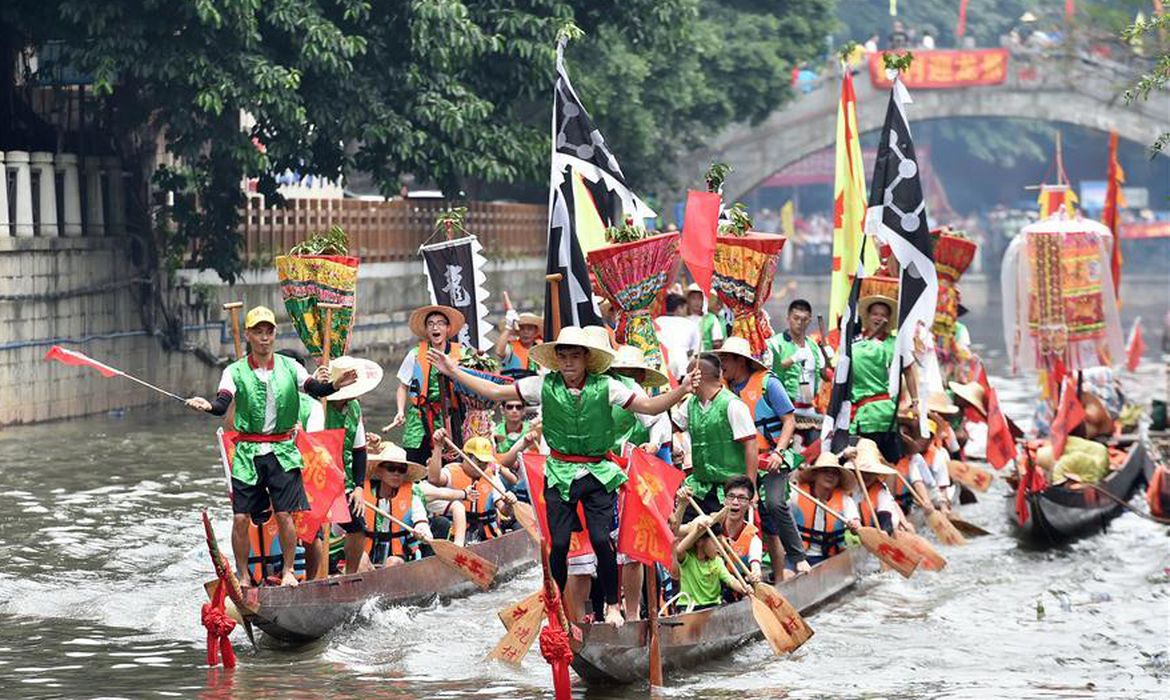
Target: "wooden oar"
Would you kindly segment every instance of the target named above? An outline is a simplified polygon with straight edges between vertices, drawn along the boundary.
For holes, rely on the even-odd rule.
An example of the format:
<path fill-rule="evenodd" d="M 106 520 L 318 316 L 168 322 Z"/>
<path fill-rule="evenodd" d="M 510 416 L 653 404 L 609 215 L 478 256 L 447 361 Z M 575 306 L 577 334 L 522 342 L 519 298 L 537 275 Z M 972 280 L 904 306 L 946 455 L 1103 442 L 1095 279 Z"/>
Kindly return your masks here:
<path fill-rule="evenodd" d="M 788 631 L 788 627 L 778 614 L 755 590 L 756 586 L 749 586 L 734 563 L 739 557 L 728 551 L 724 542 L 712 532 L 709 527 L 705 527 L 708 536 L 713 537 L 720 555 L 732 576 L 748 591 L 751 602 L 753 616 L 765 638 L 774 652 L 778 655 L 794 651 L 808 638 L 799 641 Z M 796 612 L 796 620 L 791 623 L 794 628 L 808 627 Z M 689 502 L 699 515 L 703 515 L 703 511 L 692 497 L 688 496 Z M 775 592 L 776 597 L 783 598 L 779 593 Z M 807 633 L 811 637 L 811 628 Z"/>
<path fill-rule="evenodd" d="M 908 547 L 916 554 L 922 558 L 922 565 L 929 570 L 941 570 L 946 564 L 946 560 L 923 538 L 915 534 L 904 531 L 895 531 L 893 539 Z M 876 523 L 877 519 L 877 510 L 865 485 L 863 475 L 858 465 L 855 461 L 853 464 L 855 473 L 862 491 Z"/>
<path fill-rule="evenodd" d="M 943 544 L 958 545 L 966 544 L 966 540 L 945 515 L 935 508 L 926 514 L 926 521 L 931 529 Z M 927 507 L 924 500 L 917 493 L 907 478 L 900 473 L 897 473 L 898 478 L 902 480 L 915 501 L 926 511 Z"/>
<path fill-rule="evenodd" d="M 498 569 L 497 565 L 476 554 L 468 549 L 443 540 L 428 538 L 424 540 L 433 550 L 437 558 L 458 571 L 462 575 L 485 591 L 490 587 Z M 413 527 L 372 503 L 366 502 L 366 507 L 383 516 L 407 531 L 413 531 Z"/>
<path fill-rule="evenodd" d="M 229 313 L 235 353 L 236 359 L 240 359 L 244 357 L 243 348 L 240 336 L 239 319 L 239 314 L 244 302 L 237 302 L 223 303 L 222 308 Z"/>
<path fill-rule="evenodd" d="M 501 610 L 498 614 L 506 629 L 506 633 L 486 658 L 502 661 L 518 667 L 539 633 L 541 620 L 545 617 L 544 594 L 543 590 L 539 590 L 520 601 Z"/>
<path fill-rule="evenodd" d="M 539 543 L 541 539 L 540 532 L 535 511 L 530 504 L 518 501 L 510 505 L 515 518 L 535 542 Z M 506 492 L 502 489 L 491 479 L 486 477 L 483 471 L 456 445 L 449 438 L 444 437 L 445 442 L 475 473 L 479 477 L 483 478 L 502 498 Z"/>
<path fill-rule="evenodd" d="M 973 466 L 966 462 L 958 460 L 949 460 L 948 471 L 950 477 L 974 491 L 986 492 L 993 480 L 993 476 L 989 471 Z"/>
<path fill-rule="evenodd" d="M 546 275 L 546 280 L 550 288 L 549 292 L 551 317 L 551 326 L 552 336 L 551 340 L 555 340 L 561 329 L 561 313 L 559 291 L 559 283 L 563 280 L 563 276 L 560 272 Z"/>
<path fill-rule="evenodd" d="M 989 535 L 993 533 L 983 528 L 960 517 L 952 512 L 947 514 L 947 518 L 954 527 L 963 535 L 969 537 L 976 537 Z"/>
<path fill-rule="evenodd" d="M 921 557 L 906 547 L 876 528 L 863 526 L 859 528 L 857 534 L 865 548 L 876 556 L 885 564 L 907 578 L 910 577 L 921 561 Z M 792 489 L 807 498 L 827 512 L 838 518 L 843 524 L 847 519 L 840 513 L 793 484 Z"/>

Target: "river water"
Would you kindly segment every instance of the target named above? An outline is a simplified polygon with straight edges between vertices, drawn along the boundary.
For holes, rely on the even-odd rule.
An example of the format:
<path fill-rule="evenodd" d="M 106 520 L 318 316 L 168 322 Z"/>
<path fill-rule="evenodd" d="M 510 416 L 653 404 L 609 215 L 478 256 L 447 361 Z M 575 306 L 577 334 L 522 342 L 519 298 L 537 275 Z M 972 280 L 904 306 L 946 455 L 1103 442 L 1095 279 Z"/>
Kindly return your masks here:
<path fill-rule="evenodd" d="M 294 652 L 263 649 L 254 653 L 239 629 L 234 636 L 241 663 L 234 672 L 206 669 L 199 613 L 203 582 L 213 577 L 202 534 L 199 510 L 209 508 L 225 548 L 229 511 L 210 420 L 175 405 L 0 431 L 0 698 L 188 697 L 249 699 L 330 696 L 338 698 L 552 698 L 549 669 L 534 649 L 519 671 L 480 661 L 503 633 L 494 611 L 536 589 L 538 577 L 533 571 L 490 592 L 432 607 L 382 609 L 371 603 L 353 623 L 311 647 Z M 817 636 L 790 658 L 775 659 L 763 643 L 750 644 L 726 658 L 667 679 L 666 698 L 782 698 L 1170 697 L 1170 555 L 1166 529 L 1127 513 L 1106 533 L 1049 553 L 1021 551 L 1006 532 L 1005 487 L 999 480 L 979 503 L 964 508 L 963 516 L 995 533 L 946 551 L 948 568 L 904 580 L 892 573 L 868 576 L 851 592 L 809 617 Z M 1023 418 L 1032 395 L 1031 381 L 992 377 L 1010 414 Z M 1145 397 L 1166 384 L 1160 366 L 1149 363 L 1125 381 L 1134 396 Z M 587 690 L 579 682 L 574 694 L 588 698 L 645 698 L 647 686 Z M 991 307 L 970 319 L 977 340 L 1003 336 Z M 390 416 L 390 380 L 365 408 L 374 427 Z M 993 367 L 1002 354 L 1001 343 L 984 351 Z"/>

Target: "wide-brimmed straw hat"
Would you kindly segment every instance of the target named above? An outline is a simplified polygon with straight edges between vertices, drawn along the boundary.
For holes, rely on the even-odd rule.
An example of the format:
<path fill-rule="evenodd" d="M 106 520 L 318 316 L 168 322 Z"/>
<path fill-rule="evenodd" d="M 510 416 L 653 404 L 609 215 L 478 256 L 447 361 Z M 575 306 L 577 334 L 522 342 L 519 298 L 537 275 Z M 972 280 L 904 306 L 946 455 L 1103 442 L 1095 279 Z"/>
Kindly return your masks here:
<path fill-rule="evenodd" d="M 898 314 L 898 302 L 899 282 L 897 278 L 877 275 L 863 278 L 861 282 L 859 305 L 859 314 L 863 319 L 868 315 L 870 307 L 876 303 L 886 304 L 890 310 L 890 322 L 889 326 L 892 330 L 897 326 Z"/>
<path fill-rule="evenodd" d="M 562 328 L 556 340 L 535 346 L 530 352 L 530 356 L 539 364 L 548 369 L 555 371 L 560 369 L 559 363 L 556 358 L 556 348 L 566 346 L 576 346 L 585 348 L 588 354 L 586 363 L 587 369 L 590 373 L 599 374 L 607 370 L 615 357 L 613 351 L 608 347 L 608 343 L 602 345 L 591 333 L 587 333 L 585 329 L 574 326 L 567 326 Z"/>
<path fill-rule="evenodd" d="M 986 401 L 984 388 L 977 382 L 969 382 L 965 384 L 954 382 L 949 382 L 948 386 L 952 393 L 965 402 L 971 405 L 982 415 L 986 417 Z"/>
<path fill-rule="evenodd" d="M 518 315 L 517 326 L 532 325 L 542 328 L 544 323 L 543 316 L 533 313 L 525 312 Z"/>
<path fill-rule="evenodd" d="M 841 475 L 840 487 L 847 492 L 852 492 L 857 486 L 856 479 L 851 468 L 842 465 L 836 454 L 824 450 L 813 463 L 805 462 L 797 472 L 797 482 L 808 484 L 815 481 L 816 472 L 820 469 L 829 468 L 838 470 Z"/>
<path fill-rule="evenodd" d="M 454 308 L 442 305 L 427 305 L 414 310 L 409 317 L 409 326 L 411 330 L 418 338 L 427 338 L 426 323 L 427 317 L 435 313 L 444 315 L 449 322 L 448 338 L 455 337 L 465 324 L 465 317 L 461 312 Z"/>
<path fill-rule="evenodd" d="M 888 464 L 882 455 L 878 446 L 873 440 L 866 438 L 860 438 L 856 446 L 857 453 L 854 462 L 860 471 L 874 474 L 889 475 L 896 473 Z"/>
<path fill-rule="evenodd" d="M 959 407 L 953 403 L 948 395 L 942 392 L 933 392 L 928 396 L 926 404 L 926 410 L 944 415 L 953 415 L 959 412 Z"/>
<path fill-rule="evenodd" d="M 645 388 L 655 388 L 663 386 L 669 383 L 668 377 L 660 371 L 651 367 L 646 363 L 644 353 L 641 349 L 630 345 L 620 345 L 610 366 L 610 370 L 640 370 L 645 373 L 640 384 Z"/>
<path fill-rule="evenodd" d="M 725 339 L 721 347 L 712 351 L 716 354 L 721 356 L 726 355 L 733 355 L 745 358 L 757 369 L 767 369 L 768 367 L 760 360 L 753 356 L 749 341 L 743 337 L 733 336 Z"/>
<path fill-rule="evenodd" d="M 371 467 L 376 469 L 380 465 L 384 463 L 392 463 L 405 464 L 408 468 L 404 479 L 411 482 L 419 481 L 426 476 L 426 468 L 419 464 L 408 460 L 405 450 L 391 441 L 383 440 L 377 451 L 367 450 L 367 460 Z"/>
<path fill-rule="evenodd" d="M 353 399 L 371 391 L 379 385 L 383 377 L 383 370 L 381 366 L 371 360 L 346 356 L 340 356 L 329 361 L 330 381 L 335 381 L 344 371 L 352 369 L 356 372 L 357 378 L 355 382 L 344 387 L 326 397 L 330 401 L 339 401 Z"/>

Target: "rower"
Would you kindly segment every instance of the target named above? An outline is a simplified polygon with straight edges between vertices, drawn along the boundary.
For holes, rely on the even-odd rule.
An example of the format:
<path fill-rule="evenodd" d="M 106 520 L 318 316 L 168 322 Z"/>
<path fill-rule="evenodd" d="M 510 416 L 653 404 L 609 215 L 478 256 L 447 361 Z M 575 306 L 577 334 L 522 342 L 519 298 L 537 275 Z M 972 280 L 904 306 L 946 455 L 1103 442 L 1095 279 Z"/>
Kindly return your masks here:
<path fill-rule="evenodd" d="M 837 456 L 830 452 L 822 452 L 814 463 L 802 465 L 796 480 L 814 496 L 845 517 L 843 522 L 798 492 L 793 490 L 792 510 L 802 537 L 809 563 L 815 565 L 844 550 L 846 530 L 856 532 L 861 526 L 858 508 L 851 494 L 857 489 L 856 480 L 851 471 L 841 465 Z"/>
<path fill-rule="evenodd" d="M 371 498 L 380 508 L 410 526 L 408 530 L 370 509 L 364 511 L 362 521 L 370 534 L 366 549 L 373 564 L 391 567 L 422 556 L 419 544 L 432 538 L 432 531 L 429 525 L 422 491 L 416 484 L 427 475 L 424 467 L 407 459 L 405 451 L 393 442 L 383 441 L 377 450 L 371 450 L 368 455 L 369 478 L 366 484 Z"/>
<path fill-rule="evenodd" d="M 705 304 L 707 300 L 702 288 L 696 283 L 691 283 L 686 290 L 686 298 L 688 310 L 688 318 L 699 328 L 701 352 L 710 352 L 720 347 L 726 337 L 726 330 L 722 320 L 714 311 L 712 307 L 718 304 L 718 296 L 712 295 L 713 302 L 710 308 Z"/>
<path fill-rule="evenodd" d="M 723 529 L 735 554 L 740 557 L 751 572 L 758 579 L 762 579 L 762 555 L 763 547 L 758 528 L 749 521 L 752 500 L 755 496 L 755 488 L 747 476 L 733 476 L 724 483 L 724 518 L 722 524 Z M 804 561 L 803 553 L 800 561 Z"/>
<path fill-rule="evenodd" d="M 460 403 L 456 393 L 439 380 L 439 372 L 431 372 L 432 364 L 427 352 L 433 349 L 458 363 L 463 355 L 463 346 L 453 340 L 464 326 L 465 320 L 463 314 L 454 308 L 440 305 L 432 305 L 415 309 L 409 320 L 410 329 L 420 341 L 404 358 L 397 375 L 400 383 L 396 396 L 397 413 L 386 429 L 404 425 L 402 444 L 411 460 L 417 463 L 427 463 L 433 447 L 432 433 L 436 427 L 445 427 L 454 432 L 460 431 Z M 444 417 L 451 422 L 444 426 Z"/>
<path fill-rule="evenodd" d="M 750 594 L 750 590 L 744 586 L 732 575 L 720 554 L 720 546 L 715 538 L 723 536 L 722 526 L 709 515 L 701 514 L 682 527 L 682 537 L 675 546 L 674 552 L 681 584 L 680 602 L 686 602 L 689 610 L 700 610 L 717 606 L 723 603 L 723 585 L 742 595 Z M 752 585 L 760 580 L 755 574 L 749 574 L 745 579 Z"/>
<path fill-rule="evenodd" d="M 881 292 L 873 292 L 862 297 L 859 303 L 859 310 L 864 323 L 863 337 L 852 342 L 852 366 L 853 379 L 850 397 L 854 414 L 850 428 L 850 433 L 874 440 L 886 461 L 894 463 L 901 458 L 901 445 L 894 428 L 897 406 L 889 394 L 889 373 L 897 355 L 895 340 L 890 331 L 897 314 L 897 300 Z M 913 403 L 917 403 L 917 391 L 912 372 L 903 372 L 904 385 Z M 894 282 L 896 290 L 896 280 L 872 277 L 863 279 L 863 284 L 877 285 L 883 282 Z"/>
<path fill-rule="evenodd" d="M 531 349 L 540 343 L 540 333 L 543 326 L 543 316 L 531 313 L 517 313 L 511 308 L 506 315 L 504 330 L 496 340 L 495 351 L 502 364 L 502 374 L 515 378 L 520 378 L 537 373 L 539 367 L 530 355 Z"/>
<path fill-rule="evenodd" d="M 863 438 L 858 442 L 851 460 L 846 466 L 852 469 L 854 464 L 861 473 L 863 482 L 855 497 L 858 507 L 862 526 L 879 528 L 888 534 L 892 534 L 900 519 L 900 512 L 897 504 L 883 481 L 896 474 L 895 470 L 882 463 L 881 453 L 873 441 Z M 872 501 L 876 514 L 869 506 Z"/>
<path fill-rule="evenodd" d="M 523 469 L 519 468 L 515 459 L 508 460 L 506 456 L 519 444 L 524 443 L 516 453 L 522 452 L 538 440 L 528 440 L 529 435 L 537 425 L 525 419 L 526 408 L 522 401 L 514 398 L 504 402 L 501 406 L 503 420 L 496 424 L 493 433 L 493 438 L 496 444 L 496 451 L 502 455 L 499 461 L 506 469 L 501 472 L 508 490 L 516 494 L 518 499 L 523 502 L 530 502 L 527 482 Z"/>
<path fill-rule="evenodd" d="M 795 425 L 794 409 L 780 380 L 768 370 L 766 365 L 754 357 L 747 339 L 732 336 L 725 341 L 721 349 L 715 352 L 722 362 L 724 383 L 746 404 L 752 413 L 755 427 L 759 469 L 764 473 L 759 482 L 763 503 L 760 514 L 765 543 L 773 562 L 792 560 L 800 573 L 810 569 L 804 559 L 804 551 L 788 507 L 788 477 L 801 459 L 790 447 Z M 775 574 L 784 578 L 787 567 L 777 566 Z"/>
<path fill-rule="evenodd" d="M 598 561 L 598 584 L 606 596 L 605 621 L 619 626 L 624 622 L 619 603 L 618 569 L 610 534 L 617 489 L 628 478 L 608 456 L 613 443 L 612 405 L 652 416 L 667 410 L 690 392 L 698 377 L 690 376 L 677 388 L 654 397 L 637 394 L 618 381 L 604 374 L 614 357 L 609 347 L 596 343 L 583 329 L 569 326 L 562 329 L 556 341 L 537 346 L 532 351 L 538 363 L 551 373 L 521 379 L 512 386 L 499 385 L 463 371 L 451 358 L 433 350 L 427 354 L 437 369 L 488 400 L 503 401 L 521 397 L 527 405 L 542 405 L 543 436 L 551 450 L 546 462 L 545 502 L 551 539 L 550 567 L 555 581 L 563 590 L 567 575 L 567 556 L 578 504 L 584 504 L 585 526 Z"/>
<path fill-rule="evenodd" d="M 917 426 L 902 425 L 899 429 L 903 455 L 895 465 L 896 471 L 909 482 L 919 498 L 915 499 L 906 488 L 902 480 L 892 476 L 888 483 L 897 503 L 904 513 L 909 513 L 915 503 L 920 502 L 924 504 L 924 510 L 928 514 L 941 505 L 938 493 L 933 469 L 927 459 L 931 438 L 919 436 Z M 928 432 L 933 421 L 927 419 Z"/>
<path fill-rule="evenodd" d="M 704 352 L 694 363 L 692 374 L 698 372 L 699 382 L 695 395 L 688 400 L 683 408 L 674 412 L 675 424 L 689 436 L 692 468 L 685 481 L 704 513 L 716 513 L 722 506 L 722 486 L 731 476 L 744 475 L 755 485 L 757 481 L 758 455 L 757 434 L 750 408 L 722 383 L 722 361 L 718 354 Z"/>
<path fill-rule="evenodd" d="M 806 423 L 816 425 L 821 418 L 812 405 L 821 381 L 827 381 L 831 378 L 823 350 L 807 336 L 807 330 L 812 318 L 812 306 L 806 299 L 796 299 L 788 305 L 786 320 L 788 327 L 785 331 L 768 339 L 766 343 L 771 356 L 771 369 L 780 380 L 793 404 L 797 418 L 804 418 Z M 801 432 L 802 445 L 808 445 L 819 438 L 819 430 L 814 427 Z"/>
<path fill-rule="evenodd" d="M 468 538 L 472 541 L 482 541 L 499 536 L 500 532 L 497 509 L 510 515 L 512 505 L 518 500 L 514 493 L 506 492 L 501 502 L 497 501 L 496 490 L 505 491 L 504 485 L 499 475 L 500 469 L 489 439 L 479 436 L 468 439 L 463 446 L 463 451 L 485 476 L 476 475 L 468 466 L 460 462 L 441 465 L 442 450 L 435 450 L 428 464 L 428 482 L 434 486 L 456 490 L 465 494 L 461 501 L 431 500 L 428 505 L 432 512 L 444 509 L 444 515 L 461 513 L 464 524 L 461 532 L 458 514 L 455 518 L 455 524 L 454 543 L 462 547 Z M 441 445 L 446 437 L 445 429 L 439 428 L 434 433 L 436 442 Z"/>
<path fill-rule="evenodd" d="M 296 529 L 292 513 L 309 509 L 301 477 L 302 459 L 294 441 L 294 431 L 299 419 L 298 386 L 315 398 L 325 397 L 355 382 L 358 374 L 348 369 L 329 382 L 310 377 L 305 368 L 289 358 L 273 354 L 276 331 L 275 315 L 270 309 L 261 306 L 250 309 L 245 318 L 245 333 L 250 353 L 223 370 L 214 404 L 203 397 L 193 397 L 185 402 L 189 407 L 218 416 L 224 415 L 232 402 L 236 404 L 234 427 L 238 434 L 232 465 L 233 549 L 238 573 L 248 571 L 249 537 L 248 527 L 253 515 L 259 515 L 272 506 L 278 523 L 282 557 L 281 585 L 297 586 L 294 570 Z M 244 588 L 252 584 L 245 575 L 240 582 Z"/>

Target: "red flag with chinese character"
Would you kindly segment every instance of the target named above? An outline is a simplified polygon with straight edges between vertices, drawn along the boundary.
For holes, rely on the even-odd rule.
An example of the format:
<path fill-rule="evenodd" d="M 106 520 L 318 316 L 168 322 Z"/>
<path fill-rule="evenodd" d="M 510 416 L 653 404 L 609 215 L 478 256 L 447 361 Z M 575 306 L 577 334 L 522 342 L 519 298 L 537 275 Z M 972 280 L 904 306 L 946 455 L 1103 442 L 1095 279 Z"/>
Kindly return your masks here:
<path fill-rule="evenodd" d="M 633 452 L 628 473 L 629 479 L 623 486 L 624 496 L 617 543 L 617 550 L 635 560 L 648 565 L 658 563 L 668 567 L 672 564 L 674 539 L 667 519 L 673 510 L 675 494 L 684 477 L 684 473 L 640 449 Z"/>
<path fill-rule="evenodd" d="M 710 294 L 714 265 L 714 258 L 721 196 L 717 193 L 710 192 L 688 191 L 680 247 L 681 257 L 695 281 L 706 295 Z"/>
<path fill-rule="evenodd" d="M 314 432 L 296 431 L 296 445 L 303 458 L 302 479 L 310 509 L 294 514 L 299 539 L 311 541 L 324 523 L 332 518 L 334 522 L 349 522 L 350 518 L 344 502 L 345 481 L 342 456 L 345 432 L 343 428 Z M 341 501 L 341 513 L 334 505 Z"/>
<path fill-rule="evenodd" d="M 545 489 L 544 473 L 547 456 L 529 452 L 521 455 L 528 482 L 529 492 L 533 507 L 536 512 L 542 538 L 546 542 L 552 542 L 548 524 L 547 509 L 544 493 Z M 584 530 L 571 533 L 569 557 L 576 557 L 592 553 L 592 547 L 586 532 Z M 583 509 L 579 503 L 578 508 L 578 517 L 583 524 L 584 518 Z"/>
<path fill-rule="evenodd" d="M 986 414 L 986 420 L 988 427 L 987 460 L 995 469 L 1003 469 L 1006 465 L 1017 457 L 1017 450 L 1013 434 L 999 404 L 997 394 L 990 384 L 985 369 L 980 362 L 977 380 L 984 390 Z"/>
<path fill-rule="evenodd" d="M 1077 393 L 1076 384 L 1074 378 L 1066 377 L 1063 383 L 1058 410 L 1051 426 L 1051 439 L 1054 459 L 1059 459 L 1062 455 L 1068 436 L 1085 419 L 1085 411 Z"/>
<path fill-rule="evenodd" d="M 1118 132 L 1110 131 L 1108 147 L 1107 186 L 1102 216 L 1102 222 L 1113 234 L 1111 257 L 1111 270 L 1115 295 L 1120 306 L 1120 287 L 1121 267 L 1123 263 L 1120 239 L 1120 208 L 1125 207 L 1126 203 L 1122 188 L 1126 180 L 1124 171 L 1118 159 Z"/>
<path fill-rule="evenodd" d="M 1140 321 L 1140 317 L 1135 319 L 1131 333 L 1126 348 L 1126 368 L 1131 372 L 1135 371 L 1142 357 L 1146 348 L 1142 335 Z"/>

